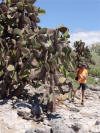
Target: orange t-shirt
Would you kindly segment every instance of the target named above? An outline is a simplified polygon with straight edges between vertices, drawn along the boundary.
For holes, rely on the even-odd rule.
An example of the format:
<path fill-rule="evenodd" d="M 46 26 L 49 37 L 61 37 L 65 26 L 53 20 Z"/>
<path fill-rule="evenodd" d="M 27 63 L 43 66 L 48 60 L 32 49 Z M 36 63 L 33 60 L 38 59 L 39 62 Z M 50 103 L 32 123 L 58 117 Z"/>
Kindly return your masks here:
<path fill-rule="evenodd" d="M 88 71 L 85 69 L 81 69 L 77 72 L 78 78 L 78 82 L 84 84 L 86 83 L 86 79 L 88 75 Z"/>

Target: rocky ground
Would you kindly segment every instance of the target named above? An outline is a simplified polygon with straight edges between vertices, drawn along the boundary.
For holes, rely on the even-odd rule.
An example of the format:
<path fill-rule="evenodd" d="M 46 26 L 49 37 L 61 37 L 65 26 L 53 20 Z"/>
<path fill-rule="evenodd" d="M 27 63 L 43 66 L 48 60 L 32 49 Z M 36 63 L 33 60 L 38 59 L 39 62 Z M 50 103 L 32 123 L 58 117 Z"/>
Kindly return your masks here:
<path fill-rule="evenodd" d="M 13 98 L 15 99 L 10 100 L 4 99 L 6 100 L 0 100 L 0 133 L 100 133 L 100 87 L 96 86 L 89 86 L 89 87 L 86 92 L 86 98 L 84 106 L 80 104 L 81 102 L 81 98 L 80 100 L 81 95 L 80 91 L 78 91 L 77 96 L 74 103 L 69 103 L 69 101 L 64 99 L 63 101 L 63 97 L 65 97 L 68 95 L 60 96 L 59 100 L 59 104 L 57 104 L 57 108 L 55 113 L 50 114 L 46 115 L 42 115 L 43 119 L 37 122 L 30 116 L 30 117 L 27 116 L 30 115 L 31 115 L 32 109 L 32 105 L 25 100 L 19 99 Z M 26 113 L 27 117 L 27 120 L 24 119 L 18 115 L 18 112 L 22 112 Z M 28 120 L 28 118 L 31 118 L 31 119 Z"/>

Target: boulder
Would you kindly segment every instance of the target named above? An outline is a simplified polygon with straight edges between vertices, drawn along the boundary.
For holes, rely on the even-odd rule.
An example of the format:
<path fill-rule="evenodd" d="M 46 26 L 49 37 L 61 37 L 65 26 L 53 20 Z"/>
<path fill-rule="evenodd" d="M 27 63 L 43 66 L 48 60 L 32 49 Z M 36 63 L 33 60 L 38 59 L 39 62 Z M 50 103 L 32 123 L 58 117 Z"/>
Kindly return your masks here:
<path fill-rule="evenodd" d="M 66 121 L 61 117 L 62 118 L 58 117 L 60 118 L 51 120 L 51 124 L 50 122 L 52 129 L 53 133 L 75 133 L 73 129 L 70 127 L 68 127 L 67 122 L 68 121 L 64 122 Z"/>
<path fill-rule="evenodd" d="M 44 125 L 42 126 L 41 126 L 35 129 L 35 133 L 51 133 L 51 129 L 52 131 L 51 127 Z"/>
<path fill-rule="evenodd" d="M 97 85 L 93 86 L 95 85 L 88 85 L 88 88 L 93 91 L 100 91 L 100 86 L 95 86 Z"/>
<path fill-rule="evenodd" d="M 26 133 L 34 133 L 34 130 L 36 129 L 30 129 L 25 132 Z"/>
<path fill-rule="evenodd" d="M 31 110 L 32 115 L 34 116 L 38 116 L 39 117 L 43 112 L 41 106 L 40 106 L 37 104 L 33 106 Z"/>

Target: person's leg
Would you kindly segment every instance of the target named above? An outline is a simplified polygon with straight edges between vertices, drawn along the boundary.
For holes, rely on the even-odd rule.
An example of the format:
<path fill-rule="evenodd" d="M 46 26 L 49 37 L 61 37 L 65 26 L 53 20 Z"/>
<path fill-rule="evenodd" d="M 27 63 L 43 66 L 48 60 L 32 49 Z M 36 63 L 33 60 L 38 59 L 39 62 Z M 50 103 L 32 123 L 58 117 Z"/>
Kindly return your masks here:
<path fill-rule="evenodd" d="M 78 88 L 74 88 L 73 93 L 72 100 L 73 102 L 76 95 L 77 89 L 78 91 L 81 87 L 81 83 Z"/>
<path fill-rule="evenodd" d="M 81 104 L 84 104 L 85 93 L 86 85 L 84 84 L 82 84 L 82 100 Z"/>
<path fill-rule="evenodd" d="M 72 100 L 74 100 L 75 95 L 76 97 L 77 88 L 74 88 L 73 93 Z"/>
<path fill-rule="evenodd" d="M 85 91 L 86 90 L 82 89 L 82 101 L 84 102 Z"/>
<path fill-rule="evenodd" d="M 78 88 L 74 88 L 72 99 L 73 102 L 74 100 L 74 99 L 76 95 L 77 90 L 79 90 L 80 89 L 82 85 L 80 84 Z"/>

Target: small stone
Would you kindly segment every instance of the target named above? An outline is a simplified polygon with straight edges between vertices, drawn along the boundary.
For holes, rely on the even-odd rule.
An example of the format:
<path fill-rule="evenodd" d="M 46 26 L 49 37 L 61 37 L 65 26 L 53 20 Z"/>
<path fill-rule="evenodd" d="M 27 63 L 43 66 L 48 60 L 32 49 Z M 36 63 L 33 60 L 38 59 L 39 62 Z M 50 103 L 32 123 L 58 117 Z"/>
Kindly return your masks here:
<path fill-rule="evenodd" d="M 49 127 L 50 124 L 48 120 L 44 119 L 43 123 L 45 124 L 43 125 L 48 125 Z"/>
<path fill-rule="evenodd" d="M 76 125 L 72 125 L 72 129 L 76 132 L 80 132 L 79 131 L 81 127 L 81 125 L 79 124 L 74 124 Z"/>
<path fill-rule="evenodd" d="M 100 121 L 96 121 L 95 125 L 100 125 Z"/>
<path fill-rule="evenodd" d="M 80 110 L 76 108 L 70 108 L 70 111 L 76 112 L 80 112 Z"/>
<path fill-rule="evenodd" d="M 19 99 L 15 96 L 13 96 L 12 100 L 16 100 Z"/>

